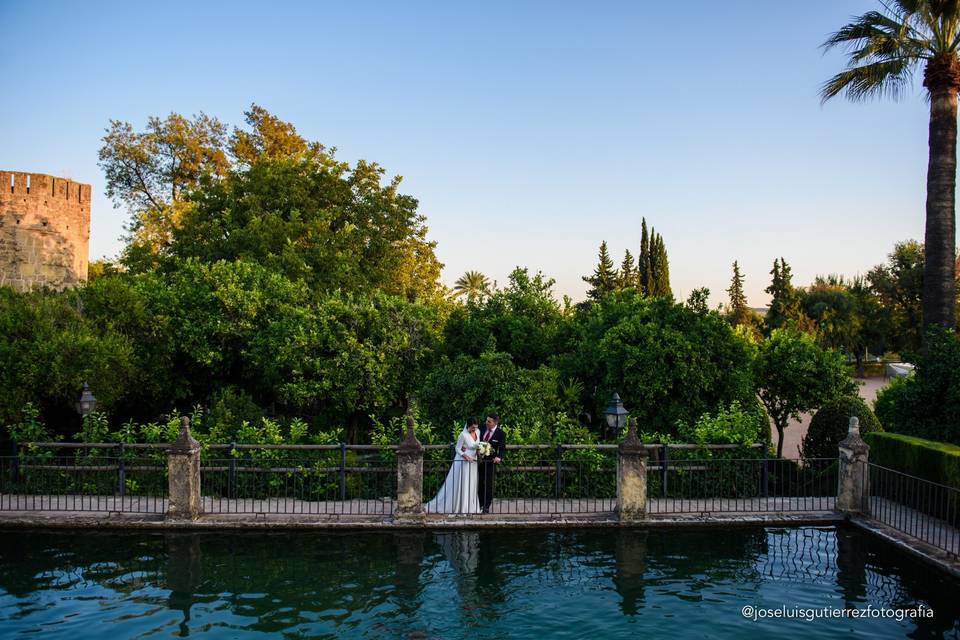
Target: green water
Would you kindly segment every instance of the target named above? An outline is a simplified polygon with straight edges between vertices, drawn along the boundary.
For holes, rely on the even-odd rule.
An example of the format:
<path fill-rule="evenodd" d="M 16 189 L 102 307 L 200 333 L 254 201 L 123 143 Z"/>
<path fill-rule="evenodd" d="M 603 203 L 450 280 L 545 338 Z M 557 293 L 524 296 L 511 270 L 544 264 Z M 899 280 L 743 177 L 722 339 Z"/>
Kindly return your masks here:
<path fill-rule="evenodd" d="M 0 637 L 87 638 L 160 638 L 190 636 L 206 638 L 538 638 L 769 637 L 960 638 L 960 583 L 922 565 L 885 544 L 850 528 L 809 527 L 659 530 L 530 530 L 434 533 L 104 533 L 0 532 Z M 747 604 L 755 607 L 893 609 L 930 607 L 934 618 L 782 619 L 747 620 L 740 613 Z"/>

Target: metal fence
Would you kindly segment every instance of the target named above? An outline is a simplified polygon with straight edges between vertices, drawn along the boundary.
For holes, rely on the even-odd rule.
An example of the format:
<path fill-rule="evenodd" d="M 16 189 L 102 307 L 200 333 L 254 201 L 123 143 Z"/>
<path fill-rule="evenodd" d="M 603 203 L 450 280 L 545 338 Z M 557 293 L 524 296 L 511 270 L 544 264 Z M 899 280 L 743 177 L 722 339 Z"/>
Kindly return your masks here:
<path fill-rule="evenodd" d="M 868 462 L 869 476 L 869 496 L 865 510 L 872 518 L 894 529 L 956 556 L 960 555 L 960 489 L 937 483 Z"/>
<path fill-rule="evenodd" d="M 762 445 L 751 447 L 752 457 L 744 457 L 744 448 L 721 445 L 712 446 L 709 451 L 690 445 L 664 445 L 654 449 L 647 473 L 648 514 L 671 514 L 829 512 L 835 508 L 838 482 L 838 462 L 836 458 L 799 460 L 768 458 Z"/>
<path fill-rule="evenodd" d="M 201 511 L 212 514 L 294 514 L 388 516 L 395 512 L 397 487 L 396 446 L 367 445 L 261 445 L 227 444 L 204 446 L 201 455 Z M 797 460 L 769 459 L 765 443 L 746 448 L 732 445 L 648 445 L 647 508 L 650 514 L 750 512 L 831 511 L 836 505 L 837 459 Z M 15 455 L 0 458 L 0 510 L 112 511 L 162 513 L 167 509 L 166 445 L 40 443 L 21 447 Z M 510 445 L 503 463 L 495 466 L 490 513 L 502 515 L 555 515 L 612 513 L 616 510 L 618 445 Z M 452 468 L 453 446 L 429 445 L 424 448 L 423 499 L 429 513 L 472 512 L 471 504 L 451 510 L 447 505 L 431 503 Z M 481 468 L 474 475 L 464 474 L 470 483 L 479 482 Z"/>
<path fill-rule="evenodd" d="M 202 511 L 206 513 L 252 513 L 342 515 L 391 515 L 395 506 L 396 482 L 395 447 L 341 444 L 337 445 L 210 445 L 208 457 L 201 459 L 201 481 Z"/>
<path fill-rule="evenodd" d="M 0 457 L 0 511 L 93 511 L 147 513 L 164 513 L 167 508 L 168 483 L 165 445 L 102 443 L 41 443 L 14 448 L 13 455 Z"/>

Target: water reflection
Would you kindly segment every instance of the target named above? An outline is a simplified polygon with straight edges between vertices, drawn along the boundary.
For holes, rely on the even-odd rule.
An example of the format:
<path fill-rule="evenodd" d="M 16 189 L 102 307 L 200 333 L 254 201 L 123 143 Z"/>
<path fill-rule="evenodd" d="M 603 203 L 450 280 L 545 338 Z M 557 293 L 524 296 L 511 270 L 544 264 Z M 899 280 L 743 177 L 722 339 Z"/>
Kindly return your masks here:
<path fill-rule="evenodd" d="M 488 637 L 516 636 L 536 628 L 529 636 L 541 637 L 566 631 L 583 636 L 661 628 L 679 617 L 692 630 L 721 636 L 743 624 L 738 611 L 743 604 L 781 603 L 786 605 L 902 608 L 925 603 L 937 612 L 935 619 L 895 624 L 885 620 L 823 628 L 825 632 L 854 631 L 890 637 L 960 637 L 959 584 L 921 566 L 878 541 L 851 529 L 809 527 L 797 529 L 674 530 L 478 531 L 367 533 L 177 534 L 0 532 L 0 635 L 42 632 L 55 624 L 72 637 L 171 635 L 231 636 Z M 808 627 L 791 627 L 812 636 L 818 635 Z"/>
<path fill-rule="evenodd" d="M 196 601 L 196 593 L 201 582 L 201 551 L 198 536 L 169 536 L 166 540 L 166 548 L 167 560 L 165 564 L 164 587 L 171 591 L 167 599 L 167 605 L 170 609 L 182 612 L 183 618 L 179 625 L 179 636 L 185 637 L 190 635 L 189 624 L 191 617 L 191 609 Z"/>
<path fill-rule="evenodd" d="M 647 566 L 647 539 L 648 535 L 646 531 L 632 531 L 628 532 L 619 532 L 616 537 L 615 548 L 615 570 L 613 580 L 614 587 L 621 598 L 620 608 L 623 614 L 629 616 L 636 615 L 642 607 L 644 600 Z"/>

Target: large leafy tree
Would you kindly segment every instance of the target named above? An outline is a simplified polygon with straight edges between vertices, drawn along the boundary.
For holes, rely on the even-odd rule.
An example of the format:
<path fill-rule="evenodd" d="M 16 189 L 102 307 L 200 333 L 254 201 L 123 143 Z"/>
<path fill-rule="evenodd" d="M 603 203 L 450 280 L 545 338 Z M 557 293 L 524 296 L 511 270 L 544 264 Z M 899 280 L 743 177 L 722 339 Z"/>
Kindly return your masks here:
<path fill-rule="evenodd" d="M 876 319 L 880 324 L 886 339 L 887 348 L 903 353 L 914 354 L 919 352 L 922 341 L 922 327 L 921 329 L 924 250 L 923 245 L 915 241 L 905 241 L 896 244 L 886 263 L 876 266 L 867 273 L 867 280 L 880 305 Z"/>
<path fill-rule="evenodd" d="M 613 392 L 617 391 L 643 431 L 674 435 L 679 422 L 694 423 L 704 412 L 712 412 L 737 400 L 746 406 L 755 397 L 750 361 L 750 345 L 736 335 L 728 323 L 717 313 L 677 303 L 666 297 L 643 296 L 632 289 L 607 295 L 600 303 L 580 310 L 574 320 L 566 354 L 559 352 L 553 361 L 564 379 L 578 379 L 585 390 L 581 405 L 601 419 Z"/>
<path fill-rule="evenodd" d="M 223 175 L 230 165 L 225 151 L 226 127 L 216 119 L 201 113 L 190 118 L 173 112 L 165 118 L 150 117 L 144 131 L 136 131 L 129 122 L 111 120 L 99 152 L 99 163 L 105 174 L 107 184 L 106 193 L 117 206 L 125 206 L 132 216 L 128 226 L 132 242 L 127 252 L 134 262 L 140 262 L 136 257 L 160 253 L 169 242 L 172 230 L 177 224 L 182 211 L 182 202 L 188 190 L 196 186 L 203 175 Z"/>
<path fill-rule="evenodd" d="M 799 419 L 801 413 L 816 409 L 830 400 L 843 395 L 855 393 L 855 387 L 847 373 L 843 359 L 838 353 L 821 349 L 810 336 L 792 329 L 775 329 L 769 337 L 760 343 L 754 365 L 758 395 L 773 421 L 778 433 L 777 457 L 782 457 L 784 432 L 790 418 Z"/>
<path fill-rule="evenodd" d="M 313 159 L 260 159 L 249 166 L 233 170 L 222 180 L 206 183 L 194 193 L 191 206 L 174 232 L 171 253 L 175 264 L 191 257 L 206 262 L 241 259 L 256 261 L 292 280 L 304 280 L 312 289 L 323 292 L 338 290 L 346 292 L 377 289 L 412 299 L 439 297 L 438 279 L 441 266 L 434 254 L 435 243 L 428 240 L 424 217 L 417 212 L 418 200 L 399 191 L 399 178 L 383 181 L 384 169 L 374 163 L 361 161 L 351 168 L 345 163 L 330 164 Z"/>
<path fill-rule="evenodd" d="M 229 143 L 230 153 L 236 163 L 248 166 L 260 158 L 281 159 L 305 159 L 309 158 L 320 161 L 328 160 L 332 162 L 332 154 L 327 154 L 323 145 L 318 142 L 309 141 L 298 134 L 293 124 L 283 121 L 259 105 L 252 104 L 249 110 L 244 113 L 248 129 L 234 128 Z"/>
<path fill-rule="evenodd" d="M 830 36 L 823 46 L 828 49 L 839 46 L 849 47 L 848 67 L 827 81 L 821 89 L 821 97 L 826 101 L 842 93 L 854 101 L 876 96 L 897 98 L 910 87 L 913 74 L 922 66 L 923 86 L 927 89 L 930 107 L 924 266 L 922 311 L 924 328 L 932 324 L 953 328 L 956 323 L 955 280 L 955 209 L 957 109 L 960 86 L 960 0 L 886 0 L 879 11 L 866 12 Z"/>

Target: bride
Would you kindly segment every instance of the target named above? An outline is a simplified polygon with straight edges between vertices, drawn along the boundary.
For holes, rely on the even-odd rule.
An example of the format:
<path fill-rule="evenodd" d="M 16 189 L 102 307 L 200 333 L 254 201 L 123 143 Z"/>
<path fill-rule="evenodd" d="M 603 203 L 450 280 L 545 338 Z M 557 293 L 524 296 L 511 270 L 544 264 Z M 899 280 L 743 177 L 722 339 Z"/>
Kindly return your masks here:
<path fill-rule="evenodd" d="M 456 453 L 450 469 L 442 486 L 435 497 L 424 506 L 426 513 L 467 514 L 480 512 L 478 493 L 477 446 L 479 441 L 478 422 L 476 418 L 470 417 L 455 446 Z"/>

